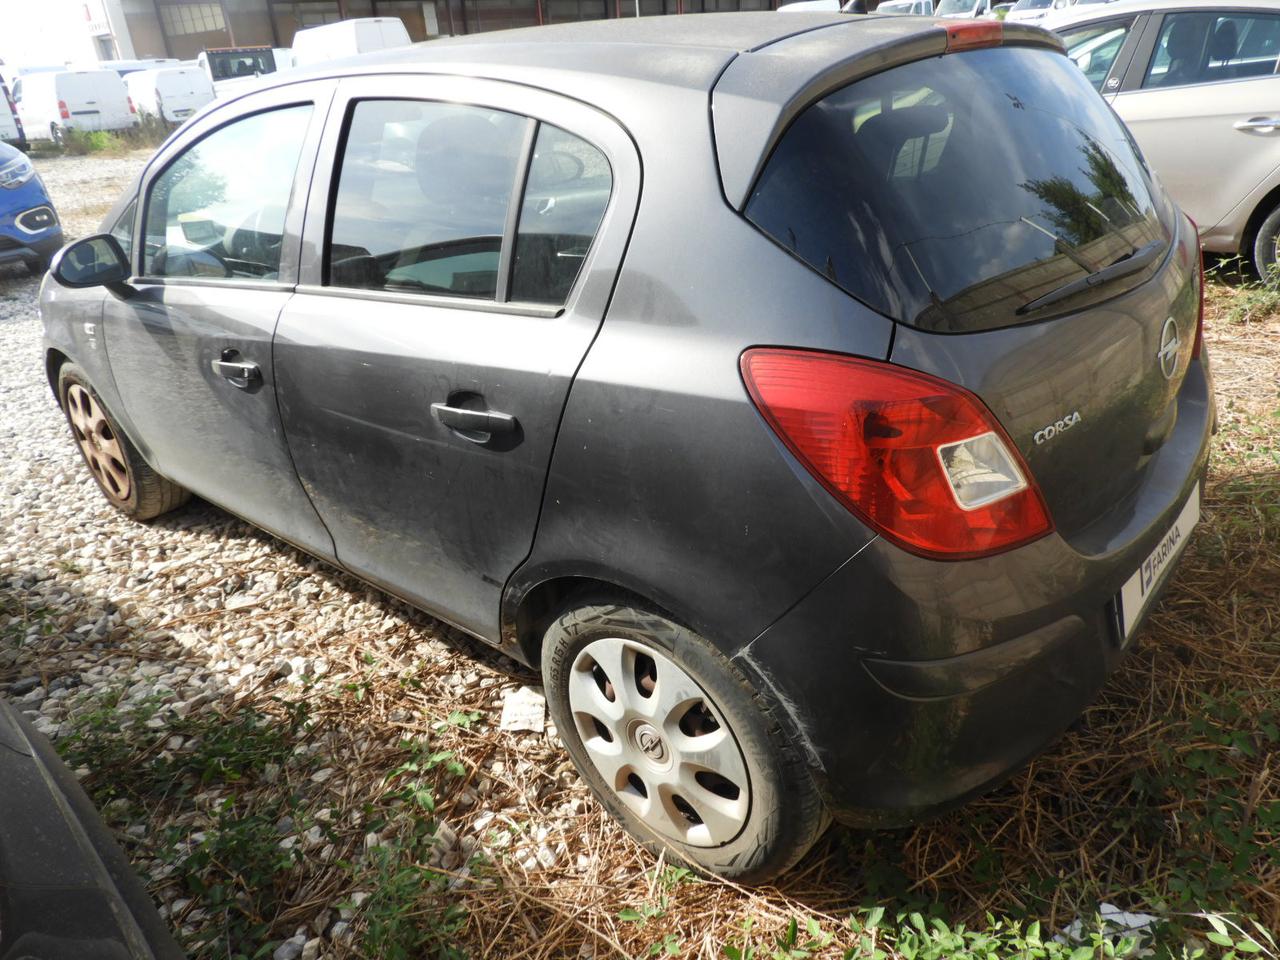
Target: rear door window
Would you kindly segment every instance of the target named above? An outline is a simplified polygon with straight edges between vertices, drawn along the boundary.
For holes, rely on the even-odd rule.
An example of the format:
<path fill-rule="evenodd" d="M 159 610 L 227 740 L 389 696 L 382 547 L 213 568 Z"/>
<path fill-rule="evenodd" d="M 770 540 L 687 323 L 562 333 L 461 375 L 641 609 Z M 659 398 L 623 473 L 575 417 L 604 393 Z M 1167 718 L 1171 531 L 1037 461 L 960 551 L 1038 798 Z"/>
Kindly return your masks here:
<path fill-rule="evenodd" d="M 1276 73 L 1280 47 L 1280 15 L 1237 12 L 1200 12 L 1166 14 L 1143 84 L 1145 88 L 1171 87 L 1268 76 Z"/>
<path fill-rule="evenodd" d="M 564 303 L 587 256 L 610 196 L 612 180 L 608 162 L 600 150 L 562 129 L 544 124 L 539 129 L 526 183 L 515 244 L 511 296 L 512 300 L 546 304 Z"/>
<path fill-rule="evenodd" d="M 505 112 L 446 103 L 400 100 L 357 101 L 350 120 L 333 213 L 327 264 L 328 283 L 336 286 L 489 299 L 496 297 L 501 250 L 523 145 L 532 120 Z"/>
<path fill-rule="evenodd" d="M 592 245 L 610 196 L 612 180 L 608 161 L 597 148 L 563 129 L 498 109 L 430 101 L 362 100 L 354 105 L 341 161 L 326 262 L 327 282 L 331 286 L 547 305 L 564 303 Z M 500 282 L 509 268 L 510 284 Z"/>
<path fill-rule="evenodd" d="M 1150 182 L 1121 123 L 1067 57 L 1031 48 L 1001 47 L 933 58 L 884 71 L 836 91 L 807 109 L 782 137 L 749 198 L 744 214 L 771 238 L 834 283 L 889 317 L 927 329 L 963 331 L 997 328 L 1035 318 L 1026 311 L 1041 298 L 1138 253 L 1167 248 L 1169 233 L 1156 211 Z"/>
<path fill-rule="evenodd" d="M 1094 88 L 1101 91 L 1115 61 L 1130 31 L 1133 21 L 1129 19 L 1107 21 L 1061 32 L 1060 36 L 1067 48 L 1067 55 L 1085 75 Z"/>

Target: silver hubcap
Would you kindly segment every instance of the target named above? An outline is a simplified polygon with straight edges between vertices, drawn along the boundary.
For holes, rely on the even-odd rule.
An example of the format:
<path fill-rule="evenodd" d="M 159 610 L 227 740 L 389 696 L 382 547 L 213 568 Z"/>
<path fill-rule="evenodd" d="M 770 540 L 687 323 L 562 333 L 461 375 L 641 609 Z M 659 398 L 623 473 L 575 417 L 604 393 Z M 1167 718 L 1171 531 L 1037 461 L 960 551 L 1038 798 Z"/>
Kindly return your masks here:
<path fill-rule="evenodd" d="M 693 846 L 712 847 L 730 842 L 743 830 L 750 810 L 750 786 L 744 757 L 722 714 L 693 678 L 657 649 L 629 639 L 605 638 L 590 642 L 575 658 L 569 681 L 569 703 L 579 736 L 597 771 L 622 802 L 659 835 Z"/>
<path fill-rule="evenodd" d="M 102 410 L 86 388 L 74 383 L 68 387 L 66 396 L 68 418 L 85 459 L 97 481 L 110 499 L 120 502 L 128 501 L 131 488 L 130 476 L 120 442 Z"/>

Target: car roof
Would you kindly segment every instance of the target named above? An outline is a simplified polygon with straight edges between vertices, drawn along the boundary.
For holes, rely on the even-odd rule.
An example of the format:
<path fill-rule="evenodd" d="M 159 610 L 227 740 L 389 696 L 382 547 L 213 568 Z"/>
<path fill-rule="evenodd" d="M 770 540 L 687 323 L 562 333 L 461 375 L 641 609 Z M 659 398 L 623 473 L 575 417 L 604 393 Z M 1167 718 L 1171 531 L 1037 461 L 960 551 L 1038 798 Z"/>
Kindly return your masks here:
<path fill-rule="evenodd" d="M 1104 19 L 1127 13 L 1160 12 L 1190 9 L 1217 10 L 1221 9 L 1240 10 L 1249 10 L 1274 13 L 1278 9 L 1275 0 L 1232 0 L 1113 0 L 1115 2 L 1069 7 L 1062 11 L 1051 14 L 1044 21 L 1046 25 L 1053 29 L 1072 24 Z"/>
<path fill-rule="evenodd" d="M 581 95 L 583 83 L 594 77 L 710 89 L 723 67 L 734 58 L 810 32 L 890 18 L 832 13 L 797 13 L 781 18 L 774 11 L 629 18 L 579 22 L 497 31 L 427 41 L 302 68 L 311 76 L 388 72 L 440 72 L 508 78 L 518 73 L 522 83 Z M 859 30 L 848 31 L 848 41 L 856 47 Z M 282 81 L 301 73 L 296 69 L 278 77 Z"/>

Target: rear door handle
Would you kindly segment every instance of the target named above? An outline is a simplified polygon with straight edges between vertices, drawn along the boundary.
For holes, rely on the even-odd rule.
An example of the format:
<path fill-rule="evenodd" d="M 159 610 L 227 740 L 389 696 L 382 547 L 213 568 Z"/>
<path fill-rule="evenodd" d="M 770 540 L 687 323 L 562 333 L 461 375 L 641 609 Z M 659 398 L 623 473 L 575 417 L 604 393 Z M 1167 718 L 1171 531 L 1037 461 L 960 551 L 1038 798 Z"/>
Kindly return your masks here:
<path fill-rule="evenodd" d="M 486 410 L 474 410 L 451 406 L 445 403 L 438 402 L 430 404 L 432 413 L 443 425 L 465 433 L 482 434 L 502 434 L 515 432 L 517 423 L 516 418 L 508 414 Z M 465 438 L 482 443 L 487 437 L 480 439 L 469 436 Z"/>
<path fill-rule="evenodd" d="M 247 388 L 261 381 L 261 372 L 259 366 L 255 363 L 243 361 L 222 359 L 211 361 L 211 368 L 214 373 L 226 379 L 236 386 L 242 388 Z"/>
<path fill-rule="evenodd" d="M 1248 120 L 1236 121 L 1233 125 L 1234 129 L 1241 130 L 1270 131 L 1280 128 L 1280 117 L 1255 117 Z"/>

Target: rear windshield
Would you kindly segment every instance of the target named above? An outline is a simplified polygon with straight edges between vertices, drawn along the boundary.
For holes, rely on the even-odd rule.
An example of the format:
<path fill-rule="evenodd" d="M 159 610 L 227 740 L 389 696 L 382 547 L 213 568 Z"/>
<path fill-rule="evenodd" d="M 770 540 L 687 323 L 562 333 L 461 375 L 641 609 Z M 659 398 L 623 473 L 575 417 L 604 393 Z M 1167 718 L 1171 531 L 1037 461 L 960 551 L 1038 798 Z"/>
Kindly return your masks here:
<path fill-rule="evenodd" d="M 238 50 L 208 51 L 207 56 L 212 78 L 217 81 L 242 77 L 250 77 L 275 71 L 276 67 L 272 49 Z"/>
<path fill-rule="evenodd" d="M 1154 206 L 1150 183 L 1125 129 L 1078 69 L 1064 56 L 1033 48 L 999 47 L 917 61 L 853 83 L 809 107 L 782 137 L 748 202 L 745 215 L 770 237 L 854 296 L 889 317 L 921 328 L 962 332 L 1000 327 L 1037 318 L 1041 298 L 1138 253 L 1168 246 L 1169 235 Z M 1080 303 L 1048 299 L 1062 308 Z"/>

